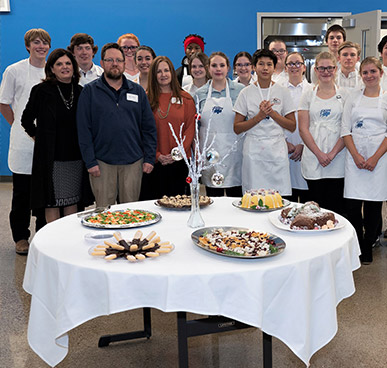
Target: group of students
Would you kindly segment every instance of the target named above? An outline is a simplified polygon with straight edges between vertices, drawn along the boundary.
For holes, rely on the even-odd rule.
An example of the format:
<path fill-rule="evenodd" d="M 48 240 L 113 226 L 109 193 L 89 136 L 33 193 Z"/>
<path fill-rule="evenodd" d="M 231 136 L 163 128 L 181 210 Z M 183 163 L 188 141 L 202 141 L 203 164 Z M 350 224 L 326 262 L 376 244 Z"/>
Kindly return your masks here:
<path fill-rule="evenodd" d="M 188 79 L 183 88 L 191 93 L 201 114 L 200 127 L 200 140 L 216 135 L 214 147 L 222 156 L 233 151 L 221 166 L 203 172 L 202 181 L 211 196 L 223 195 L 240 196 L 246 189 L 275 188 L 284 196 L 296 201 L 314 200 L 324 208 L 332 210 L 347 217 L 356 229 L 362 252 L 361 260 L 365 263 L 372 262 L 372 247 L 381 231 L 382 221 L 381 214 L 383 201 L 387 200 L 387 104 L 387 97 L 382 88 L 384 70 L 380 60 L 374 57 L 367 57 L 360 63 L 360 48 L 358 44 L 346 40 L 345 30 L 340 25 L 333 25 L 327 32 L 326 36 L 329 52 L 322 52 L 316 58 L 312 74 L 313 83 L 309 84 L 305 77 L 306 66 L 303 55 L 297 52 L 287 53 L 285 43 L 280 40 L 271 41 L 268 49 L 257 50 L 252 56 L 246 52 L 239 52 L 234 59 L 234 67 L 237 77 L 234 81 L 228 78 L 230 63 L 226 55 L 217 51 L 208 58 L 201 52 L 187 54 L 188 73 L 183 76 L 187 79 L 190 73 L 193 80 Z M 216 170 L 224 175 L 224 183 L 219 186 L 211 182 L 211 176 Z M 382 54 L 387 42 L 387 38 L 378 46 Z M 204 45 L 198 42 L 200 49 Z"/>
<path fill-rule="evenodd" d="M 296 201 L 316 200 L 322 207 L 347 216 L 356 229 L 360 241 L 363 262 L 372 262 L 372 245 L 381 229 L 381 209 L 383 201 L 387 200 L 387 154 L 387 97 L 380 85 L 383 74 L 383 67 L 378 59 L 371 57 L 364 58 L 359 67 L 360 49 L 357 44 L 345 41 L 345 30 L 336 24 L 327 31 L 326 39 L 330 52 L 322 52 L 317 56 L 312 74 L 312 85 L 305 78 L 305 60 L 301 53 L 287 53 L 285 43 L 280 40 L 271 41 L 268 49 L 256 50 L 252 56 L 247 52 L 238 52 L 233 61 L 233 68 L 237 77 L 234 81 L 228 77 L 231 67 L 228 57 L 223 52 L 214 52 L 208 58 L 204 52 L 204 38 L 195 34 L 188 35 L 184 41 L 185 54 L 181 67 L 176 70 L 167 56 L 157 56 L 151 47 L 142 45 L 134 34 L 124 34 L 117 42 L 125 56 L 125 75 L 128 80 L 139 84 L 146 90 L 157 133 L 157 145 L 153 167 L 143 171 L 140 199 L 159 198 L 163 195 L 183 194 L 189 191 L 186 181 L 188 171 L 183 161 L 175 161 L 171 151 L 177 145 L 171 133 L 169 122 L 178 137 L 183 122 L 184 148 L 189 158 L 195 132 L 196 113 L 200 115 L 199 126 L 200 144 L 215 137 L 213 148 L 222 157 L 229 155 L 220 165 L 216 165 L 202 173 L 202 182 L 210 196 L 225 195 L 239 197 L 248 189 L 269 188 L 277 189 L 283 196 Z M 74 121 L 77 98 L 80 92 L 77 87 L 77 71 L 73 69 L 67 86 L 58 80 L 54 89 L 62 118 Z M 51 138 L 61 148 L 56 154 L 73 157 L 77 149 L 67 152 L 65 143 L 70 131 L 64 131 Z M 102 71 L 93 63 L 89 70 L 80 69 L 80 78 L 100 77 Z M 56 175 L 69 176 L 84 169 L 77 167 L 57 168 Z M 213 183 L 212 176 L 216 171 L 224 175 L 224 181 L 220 186 Z M 46 80 L 54 72 L 57 59 L 46 67 Z M 48 214 L 54 209 L 57 218 L 60 204 L 50 202 Z M 28 134 L 34 136 L 35 128 L 30 124 L 23 124 Z M 81 180 L 75 198 L 82 198 Z M 75 65 L 70 54 L 60 56 L 68 58 Z M 92 57 L 97 52 L 92 42 Z M 125 197 L 118 193 L 118 201 Z M 75 161 L 81 160 L 79 153 Z M 71 212 L 75 212 L 74 201 Z"/>

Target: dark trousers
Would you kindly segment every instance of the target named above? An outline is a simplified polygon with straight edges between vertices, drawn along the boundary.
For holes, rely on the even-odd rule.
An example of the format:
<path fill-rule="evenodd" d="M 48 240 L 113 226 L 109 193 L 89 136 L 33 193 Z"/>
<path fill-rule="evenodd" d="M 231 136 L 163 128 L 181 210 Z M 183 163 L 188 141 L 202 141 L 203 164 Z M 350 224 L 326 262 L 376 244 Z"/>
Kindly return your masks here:
<path fill-rule="evenodd" d="M 321 208 L 327 209 L 337 213 L 344 216 L 345 210 L 343 193 L 344 191 L 344 178 L 333 178 L 330 179 L 306 180 L 308 184 L 310 200 L 317 202 Z"/>
<path fill-rule="evenodd" d="M 13 239 L 15 243 L 20 240 L 28 240 L 30 236 L 30 232 L 29 228 L 31 215 L 30 202 L 31 190 L 30 186 L 31 180 L 31 175 L 19 174 L 13 173 L 13 192 L 11 210 L 9 218 L 10 218 L 10 223 Z M 46 224 L 45 215 L 45 210 L 44 209 L 34 210 L 33 213 L 36 217 L 36 232 Z"/>
<path fill-rule="evenodd" d="M 309 190 L 304 190 L 292 188 L 292 195 L 290 196 L 283 196 L 283 198 L 288 200 L 292 202 L 301 203 L 305 203 L 312 200 L 310 196 Z"/>
<path fill-rule="evenodd" d="M 380 232 L 380 227 L 382 204 L 384 202 L 369 201 L 365 201 L 353 199 L 346 199 L 347 217 L 356 230 L 362 254 L 361 259 L 366 262 L 372 262 L 372 246 L 375 242 Z"/>
<path fill-rule="evenodd" d="M 207 187 L 206 185 L 206 192 L 207 196 L 212 197 L 223 197 L 226 191 L 226 196 L 231 197 L 242 197 L 242 187 L 240 186 L 231 187 L 227 188 L 219 188 Z"/>
<path fill-rule="evenodd" d="M 161 163 L 156 163 L 151 173 L 149 174 L 143 173 L 140 196 L 140 200 L 161 199 L 164 195 L 169 196 L 184 195 L 182 194 L 190 195 L 190 188 L 186 181 L 188 174 L 188 169 L 184 161 L 180 160 L 168 165 L 161 165 Z"/>

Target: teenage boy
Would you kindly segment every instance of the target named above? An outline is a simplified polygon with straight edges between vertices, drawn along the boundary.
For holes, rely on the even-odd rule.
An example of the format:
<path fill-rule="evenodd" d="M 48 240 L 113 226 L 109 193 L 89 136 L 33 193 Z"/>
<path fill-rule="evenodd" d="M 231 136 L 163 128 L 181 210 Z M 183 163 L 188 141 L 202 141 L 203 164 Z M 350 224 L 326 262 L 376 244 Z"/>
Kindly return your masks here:
<path fill-rule="evenodd" d="M 44 69 L 47 55 L 51 45 L 51 39 L 48 33 L 42 29 L 31 29 L 24 35 L 25 45 L 30 57 L 22 60 L 7 67 L 4 73 L 0 88 L 0 112 L 11 126 L 8 165 L 13 174 L 13 190 L 10 217 L 10 224 L 16 252 L 17 254 L 28 254 L 30 232 L 29 228 L 31 215 L 30 206 L 30 184 L 34 143 L 33 139 L 28 136 L 21 124 L 21 117 L 33 86 L 41 82 L 45 77 Z M 45 225 L 45 218 L 44 209 L 34 212 L 36 219 L 36 232 Z"/>
<path fill-rule="evenodd" d="M 338 61 L 340 64 L 340 68 L 336 74 L 336 82 L 339 87 L 343 87 L 349 89 L 360 88 L 361 83 L 361 79 L 358 71 L 356 68 L 356 64 L 359 62 L 361 49 L 359 44 L 347 41 L 340 45 L 338 52 Z"/>
<path fill-rule="evenodd" d="M 83 33 L 76 33 L 71 39 L 70 44 L 67 48 L 74 56 L 78 64 L 81 77 L 79 84 L 83 86 L 88 83 L 100 77 L 103 73 L 103 69 L 99 66 L 93 63 L 93 59 L 95 55 L 98 50 L 98 46 L 94 44 L 94 39 L 90 35 Z"/>

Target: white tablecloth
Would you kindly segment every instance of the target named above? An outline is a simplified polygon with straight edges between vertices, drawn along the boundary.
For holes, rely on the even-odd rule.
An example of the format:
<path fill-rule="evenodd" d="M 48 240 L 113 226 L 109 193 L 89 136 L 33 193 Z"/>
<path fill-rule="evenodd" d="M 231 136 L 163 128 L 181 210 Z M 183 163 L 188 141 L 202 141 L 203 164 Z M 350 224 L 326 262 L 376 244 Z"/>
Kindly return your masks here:
<path fill-rule="evenodd" d="M 143 307 L 151 307 L 167 312 L 184 311 L 207 315 L 222 315 L 259 328 L 284 342 L 307 365 L 312 355 L 333 338 L 337 330 L 336 306 L 343 299 L 353 294 L 355 290 L 352 272 L 360 266 L 358 256 L 360 252 L 354 228 L 344 219 L 345 227 L 334 231 L 319 233 L 297 233 L 280 230 L 272 225 L 266 213 L 251 213 L 232 207 L 232 198 L 214 198 L 214 204 L 202 210 L 202 216 L 207 226 L 239 226 L 276 234 L 286 241 L 286 250 L 280 255 L 263 259 L 238 259 L 219 256 L 198 248 L 191 240 L 192 229 L 185 225 L 190 213 L 157 208 L 152 201 L 119 205 L 114 208 L 135 208 L 146 209 L 160 212 L 163 219 L 157 224 L 142 228 L 145 236 L 153 229 L 164 240 L 169 240 L 175 244 L 174 252 L 137 263 L 130 263 L 123 259 L 109 261 L 87 254 L 91 244 L 84 241 L 84 235 L 92 231 L 112 231 L 91 229 L 81 225 L 80 220 L 75 214 L 49 224 L 36 234 L 30 247 L 23 286 L 26 291 L 32 295 L 28 332 L 28 340 L 31 347 L 44 361 L 53 367 L 66 357 L 68 350 L 68 331 L 95 317 Z M 123 229 L 123 238 L 132 238 L 137 229 Z"/>

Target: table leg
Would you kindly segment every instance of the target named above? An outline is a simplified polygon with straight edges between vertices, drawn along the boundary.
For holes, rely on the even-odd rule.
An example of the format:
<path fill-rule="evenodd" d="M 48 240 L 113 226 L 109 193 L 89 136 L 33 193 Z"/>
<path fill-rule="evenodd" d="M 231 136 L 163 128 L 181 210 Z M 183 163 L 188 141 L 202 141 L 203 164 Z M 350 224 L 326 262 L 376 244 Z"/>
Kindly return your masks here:
<path fill-rule="evenodd" d="M 146 337 L 148 340 L 151 336 L 151 312 L 150 308 L 143 308 L 143 316 L 144 330 L 130 332 L 112 335 L 105 335 L 100 338 L 98 343 L 98 347 L 103 347 L 107 346 L 112 342 L 124 341 L 129 340 Z"/>
<path fill-rule="evenodd" d="M 177 315 L 178 340 L 179 362 L 179 368 L 188 368 L 188 337 L 199 336 L 215 333 L 247 328 L 251 328 L 252 326 L 247 325 L 235 320 L 220 316 L 212 316 L 195 320 L 187 320 L 186 312 L 178 312 Z M 272 368 L 272 336 L 263 332 L 263 368 Z"/>
<path fill-rule="evenodd" d="M 267 334 L 264 332 L 262 332 L 263 336 L 263 367 L 266 368 L 272 368 L 272 336 Z"/>
<path fill-rule="evenodd" d="M 177 312 L 177 316 L 178 338 L 178 344 L 179 364 L 179 368 L 188 368 L 188 344 L 187 325 L 186 312 Z"/>

